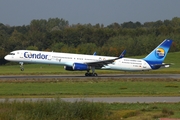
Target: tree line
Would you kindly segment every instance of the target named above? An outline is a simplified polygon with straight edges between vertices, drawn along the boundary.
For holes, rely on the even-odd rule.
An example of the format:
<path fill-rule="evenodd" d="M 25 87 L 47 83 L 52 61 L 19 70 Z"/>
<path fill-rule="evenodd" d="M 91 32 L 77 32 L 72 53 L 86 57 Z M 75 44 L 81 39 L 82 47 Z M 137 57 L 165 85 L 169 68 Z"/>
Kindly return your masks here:
<path fill-rule="evenodd" d="M 127 56 L 143 55 L 147 54 L 151 51 L 160 43 L 165 39 L 169 38 L 174 40 L 173 44 L 170 50 L 172 52 L 180 51 L 180 18 L 175 17 L 170 20 L 166 20 L 162 21 L 160 20 L 153 22 L 147 22 L 143 23 L 137 22 L 125 22 L 121 24 L 115 23 L 105 26 L 102 24 L 90 25 L 92 24 L 74 24 L 70 25 L 68 21 L 64 19 L 56 18 L 50 18 L 47 20 L 43 19 L 37 20 L 32 20 L 29 25 L 17 26 L 11 26 L 0 23 L 0 64 L 5 64 L 4 56 L 10 52 L 10 51 L 22 49 L 33 50 L 49 51 L 62 52 L 79 53 L 84 54 L 92 54 L 96 51 L 98 55 L 118 56 L 125 48 L 127 51 Z"/>

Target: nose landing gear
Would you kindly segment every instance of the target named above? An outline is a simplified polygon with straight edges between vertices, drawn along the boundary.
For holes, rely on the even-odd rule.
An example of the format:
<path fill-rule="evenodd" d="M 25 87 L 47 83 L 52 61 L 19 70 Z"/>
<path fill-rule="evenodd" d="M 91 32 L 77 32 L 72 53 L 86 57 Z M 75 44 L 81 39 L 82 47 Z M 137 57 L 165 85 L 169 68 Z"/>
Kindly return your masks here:
<path fill-rule="evenodd" d="M 19 62 L 20 66 L 20 70 L 23 71 L 24 71 L 23 62 Z"/>

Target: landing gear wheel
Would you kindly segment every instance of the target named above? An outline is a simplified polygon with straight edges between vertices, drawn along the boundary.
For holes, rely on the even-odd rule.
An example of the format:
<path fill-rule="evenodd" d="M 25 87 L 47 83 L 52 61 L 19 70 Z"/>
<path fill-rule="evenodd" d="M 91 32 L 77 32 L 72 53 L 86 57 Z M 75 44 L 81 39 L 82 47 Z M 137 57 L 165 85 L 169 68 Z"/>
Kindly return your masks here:
<path fill-rule="evenodd" d="M 98 76 L 97 73 L 87 73 L 89 72 L 85 73 L 85 76 Z"/>
<path fill-rule="evenodd" d="M 87 73 L 89 72 L 85 73 L 85 76 L 92 76 L 92 73 Z"/>
<path fill-rule="evenodd" d="M 91 70 L 89 68 L 85 74 L 85 76 L 98 76 L 96 72 L 95 74 L 95 67 L 91 67 L 92 73 L 88 72 Z"/>
<path fill-rule="evenodd" d="M 98 76 L 97 73 L 93 73 L 92 76 Z"/>
<path fill-rule="evenodd" d="M 21 71 L 24 71 L 24 68 L 21 68 Z"/>
<path fill-rule="evenodd" d="M 85 76 L 89 76 L 89 73 L 85 73 Z"/>

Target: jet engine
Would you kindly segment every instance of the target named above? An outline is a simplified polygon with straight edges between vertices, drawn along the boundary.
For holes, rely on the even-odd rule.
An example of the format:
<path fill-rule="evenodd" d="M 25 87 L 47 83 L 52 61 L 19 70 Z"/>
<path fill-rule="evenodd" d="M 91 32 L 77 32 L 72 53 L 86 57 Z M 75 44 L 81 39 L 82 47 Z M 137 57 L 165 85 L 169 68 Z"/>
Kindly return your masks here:
<path fill-rule="evenodd" d="M 73 66 L 64 66 L 64 69 L 70 71 L 80 71 L 89 70 L 90 68 L 88 65 L 80 63 L 74 63 Z"/>
<path fill-rule="evenodd" d="M 88 65 L 80 63 L 74 63 L 73 66 L 73 70 L 80 70 L 78 71 L 89 70 L 90 69 Z"/>

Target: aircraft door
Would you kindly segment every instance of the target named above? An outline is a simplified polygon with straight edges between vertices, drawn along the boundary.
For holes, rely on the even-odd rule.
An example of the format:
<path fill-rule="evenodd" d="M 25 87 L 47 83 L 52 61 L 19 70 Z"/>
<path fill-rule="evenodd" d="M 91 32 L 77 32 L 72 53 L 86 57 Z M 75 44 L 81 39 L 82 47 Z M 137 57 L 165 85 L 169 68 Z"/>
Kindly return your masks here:
<path fill-rule="evenodd" d="M 50 55 L 48 55 L 48 60 L 51 60 L 52 58 L 52 56 Z"/>
<path fill-rule="evenodd" d="M 23 58 L 24 55 L 23 52 L 20 52 L 20 58 Z"/>

